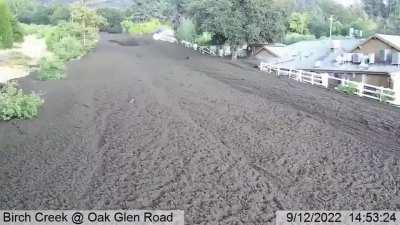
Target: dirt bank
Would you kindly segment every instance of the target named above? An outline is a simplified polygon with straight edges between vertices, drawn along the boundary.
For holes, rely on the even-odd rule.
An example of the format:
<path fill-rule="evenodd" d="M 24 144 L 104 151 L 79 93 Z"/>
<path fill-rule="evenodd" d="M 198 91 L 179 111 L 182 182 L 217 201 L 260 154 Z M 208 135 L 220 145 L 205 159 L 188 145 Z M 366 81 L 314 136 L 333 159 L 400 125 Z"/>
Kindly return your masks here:
<path fill-rule="evenodd" d="M 279 209 L 400 209 L 400 113 L 398 109 L 355 97 L 346 97 L 334 92 L 267 75 L 242 65 L 200 55 L 172 44 L 158 43 L 147 40 L 133 40 L 134 46 L 123 46 L 114 40 L 128 40 L 118 35 L 105 35 L 93 53 L 69 65 L 67 81 L 41 82 L 27 78 L 22 82 L 25 88 L 45 93 L 46 104 L 37 120 L 0 123 L 0 209 L 185 209 L 187 224 L 267 224 L 274 222 L 274 212 Z"/>

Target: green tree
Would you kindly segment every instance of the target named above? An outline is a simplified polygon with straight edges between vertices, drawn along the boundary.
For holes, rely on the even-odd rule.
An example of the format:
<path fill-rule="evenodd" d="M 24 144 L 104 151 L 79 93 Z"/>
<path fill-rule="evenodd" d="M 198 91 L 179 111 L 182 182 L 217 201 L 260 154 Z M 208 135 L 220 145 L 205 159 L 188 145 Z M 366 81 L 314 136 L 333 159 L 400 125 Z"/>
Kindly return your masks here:
<path fill-rule="evenodd" d="M 351 27 L 363 31 L 363 32 L 365 36 L 369 36 L 374 34 L 378 28 L 378 24 L 372 20 L 367 18 L 359 18 L 357 19 L 351 23 Z"/>
<path fill-rule="evenodd" d="M 0 48 L 8 48 L 12 47 L 13 43 L 13 38 L 14 36 L 12 26 L 12 16 L 8 7 L 8 6 L 4 0 L 0 0 Z"/>
<path fill-rule="evenodd" d="M 122 21 L 121 24 L 122 30 L 124 33 L 128 33 L 130 29 L 134 24 L 131 19 L 126 19 Z"/>
<path fill-rule="evenodd" d="M 7 2 L 10 8 L 11 12 L 15 15 L 18 20 L 19 21 L 25 23 L 31 23 L 34 15 L 39 5 L 37 1 L 35 0 L 7 0 Z"/>
<path fill-rule="evenodd" d="M 237 59 L 238 47 L 244 44 L 249 44 L 249 45 L 276 41 L 281 39 L 284 33 L 285 28 L 282 17 L 283 13 L 274 6 L 272 0 L 250 0 L 246 1 L 236 0 L 223 0 L 219 1 L 209 0 L 201 0 L 197 1 L 193 1 L 190 6 L 190 12 L 201 31 L 213 32 L 214 37 L 224 37 L 231 46 L 233 50 L 232 59 Z"/>
<path fill-rule="evenodd" d="M 132 17 L 133 21 L 138 22 L 142 22 L 147 21 L 153 18 L 159 19 L 159 20 L 163 21 L 168 20 L 171 15 L 172 7 L 171 1 L 167 0 L 135 0 L 129 12 Z"/>
<path fill-rule="evenodd" d="M 196 32 L 194 23 L 189 19 L 185 19 L 180 25 L 177 30 L 176 34 L 178 39 L 181 40 L 190 41 L 188 42 L 193 42 L 196 36 Z"/>
<path fill-rule="evenodd" d="M 107 20 L 107 24 L 106 24 L 100 28 L 102 30 L 100 31 L 105 31 L 111 33 L 120 33 L 122 32 L 122 28 L 121 23 L 124 19 L 125 17 L 124 12 L 120 10 L 111 8 L 101 8 L 96 11 L 98 15 L 102 16 L 103 17 Z"/>
<path fill-rule="evenodd" d="M 60 21 L 69 21 L 71 17 L 71 11 L 69 7 L 65 5 L 60 4 L 56 4 L 58 5 L 53 6 L 52 11 L 52 15 L 51 13 L 50 20 L 51 24 L 57 25 Z"/>
<path fill-rule="evenodd" d="M 12 28 L 13 32 L 13 40 L 16 42 L 22 42 L 24 38 L 24 31 L 17 19 L 16 17 L 12 16 L 11 21 Z"/>
<path fill-rule="evenodd" d="M 35 10 L 31 18 L 29 19 L 31 20 L 30 23 L 39 24 L 50 24 L 50 16 L 52 13 L 52 9 L 49 7 L 39 4 L 35 9 Z"/>
<path fill-rule="evenodd" d="M 72 22 L 77 24 L 81 27 L 81 31 L 82 43 L 85 48 L 89 47 L 93 43 L 88 43 L 88 40 L 92 40 L 93 39 L 95 35 L 97 35 L 100 26 L 104 26 L 105 23 L 106 25 L 106 19 L 101 16 L 100 16 L 94 11 L 93 11 L 82 5 L 76 5 L 72 7 L 71 14 L 71 18 Z"/>
<path fill-rule="evenodd" d="M 291 14 L 289 21 L 289 30 L 295 33 L 301 34 L 305 34 L 308 33 L 309 19 L 309 15 L 305 13 L 298 13 L 296 12 Z"/>

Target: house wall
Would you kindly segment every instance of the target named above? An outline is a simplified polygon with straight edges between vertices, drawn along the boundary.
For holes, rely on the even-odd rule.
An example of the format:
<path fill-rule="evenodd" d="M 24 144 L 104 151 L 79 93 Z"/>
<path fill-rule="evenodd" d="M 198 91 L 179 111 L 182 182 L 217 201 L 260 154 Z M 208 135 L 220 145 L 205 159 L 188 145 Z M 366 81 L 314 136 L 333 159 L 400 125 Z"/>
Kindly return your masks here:
<path fill-rule="evenodd" d="M 378 39 L 374 38 L 368 41 L 361 46 L 360 47 L 362 48 L 358 48 L 352 52 L 357 53 L 369 54 L 374 53 L 375 55 L 376 62 L 383 62 L 383 60 L 381 56 L 382 55 L 381 51 L 386 49 L 390 49 L 391 53 L 392 52 L 398 51 L 397 50 Z"/>

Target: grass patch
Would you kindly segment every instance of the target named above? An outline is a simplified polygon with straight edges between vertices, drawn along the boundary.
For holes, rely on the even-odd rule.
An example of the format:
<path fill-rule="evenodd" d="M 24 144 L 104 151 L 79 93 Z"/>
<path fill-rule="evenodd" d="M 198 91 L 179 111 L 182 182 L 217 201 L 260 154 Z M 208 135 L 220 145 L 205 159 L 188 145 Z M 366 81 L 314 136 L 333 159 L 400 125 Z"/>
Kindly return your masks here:
<path fill-rule="evenodd" d="M 0 89 L 0 120 L 4 120 L 7 121 L 13 119 L 31 119 L 37 116 L 40 108 L 44 102 L 39 96 L 33 93 L 31 94 L 24 94 L 22 90 L 17 88 L 15 83 L 9 83 L 4 87 Z"/>
<path fill-rule="evenodd" d="M 58 56 L 59 59 L 65 62 L 81 56 L 85 53 L 83 47 L 78 39 L 72 36 L 62 37 L 58 42 L 54 44 L 53 49 L 54 54 Z"/>
<path fill-rule="evenodd" d="M 394 96 L 395 94 L 395 92 L 393 91 L 387 90 L 383 90 L 383 94 L 386 94 L 384 95 L 383 96 L 382 94 L 381 99 L 383 102 L 387 102 L 394 101 L 395 99 L 394 97 L 388 96 L 386 95 L 391 95 Z"/>
<path fill-rule="evenodd" d="M 39 66 L 40 65 L 39 73 L 38 71 L 37 79 L 44 81 L 49 80 L 60 80 L 65 78 L 65 66 L 63 61 L 56 57 L 47 57 L 40 60 Z"/>
<path fill-rule="evenodd" d="M 22 30 L 25 36 L 26 35 L 36 35 L 37 37 L 42 38 L 46 37 L 46 35 L 52 31 L 53 27 L 49 25 L 45 25 L 27 24 L 20 24 Z"/>
<path fill-rule="evenodd" d="M 346 84 L 342 84 L 335 88 L 337 89 L 335 90 L 339 90 L 338 91 L 348 95 L 356 95 L 358 91 L 358 89 L 357 85 L 356 85 L 352 83 L 348 83 Z"/>
<path fill-rule="evenodd" d="M 131 25 L 130 26 L 128 30 L 129 34 L 139 36 L 144 35 L 151 34 L 155 32 L 159 29 L 163 27 L 168 27 L 168 26 L 162 23 L 157 19 L 152 19 L 150 20 L 145 22 L 137 23 L 132 23 L 127 25 Z"/>

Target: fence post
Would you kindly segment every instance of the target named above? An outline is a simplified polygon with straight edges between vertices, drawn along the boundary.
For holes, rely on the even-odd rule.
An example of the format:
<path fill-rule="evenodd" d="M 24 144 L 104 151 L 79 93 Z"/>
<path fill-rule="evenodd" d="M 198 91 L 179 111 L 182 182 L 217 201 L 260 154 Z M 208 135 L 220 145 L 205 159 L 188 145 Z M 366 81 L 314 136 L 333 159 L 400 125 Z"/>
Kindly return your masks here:
<path fill-rule="evenodd" d="M 302 71 L 300 70 L 297 75 L 296 81 L 297 80 L 298 82 L 302 82 Z"/>
<path fill-rule="evenodd" d="M 400 72 L 395 72 L 390 74 L 393 84 L 393 89 L 392 87 L 394 94 L 394 100 L 390 102 L 395 105 L 400 106 Z"/>
<path fill-rule="evenodd" d="M 358 87 L 359 91 L 358 95 L 361 97 L 363 96 L 364 84 L 364 82 L 360 82 L 362 83 L 359 83 Z"/>
<path fill-rule="evenodd" d="M 327 73 L 322 73 L 321 75 L 322 85 L 326 88 L 330 87 L 329 86 L 329 74 Z"/>
<path fill-rule="evenodd" d="M 311 84 L 314 85 L 314 78 L 315 74 L 313 72 L 309 73 L 311 74 Z"/>

